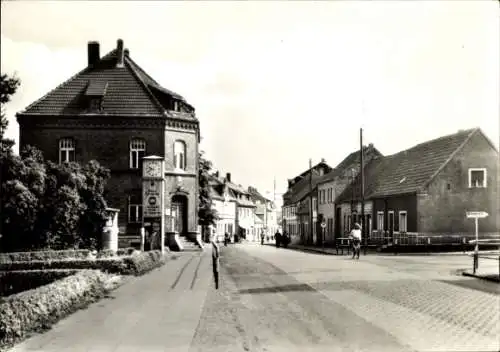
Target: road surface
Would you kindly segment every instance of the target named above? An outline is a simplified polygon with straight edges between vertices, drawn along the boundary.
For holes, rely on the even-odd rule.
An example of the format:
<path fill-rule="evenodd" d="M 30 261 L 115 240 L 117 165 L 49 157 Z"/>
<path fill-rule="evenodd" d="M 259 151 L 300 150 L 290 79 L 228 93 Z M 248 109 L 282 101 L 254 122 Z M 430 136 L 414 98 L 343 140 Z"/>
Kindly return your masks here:
<path fill-rule="evenodd" d="M 497 351 L 500 347 L 499 284 L 457 275 L 457 270 L 470 265 L 470 258 L 459 256 L 362 256 L 358 261 L 346 256 L 329 256 L 251 244 L 237 244 L 222 248 L 221 288 L 217 291 L 213 288 L 210 250 L 200 253 L 184 253 L 164 267 L 140 278 L 132 280 L 114 292 L 113 299 L 104 300 L 67 318 L 45 334 L 36 336 L 17 346 L 13 351 L 227 351 Z"/>

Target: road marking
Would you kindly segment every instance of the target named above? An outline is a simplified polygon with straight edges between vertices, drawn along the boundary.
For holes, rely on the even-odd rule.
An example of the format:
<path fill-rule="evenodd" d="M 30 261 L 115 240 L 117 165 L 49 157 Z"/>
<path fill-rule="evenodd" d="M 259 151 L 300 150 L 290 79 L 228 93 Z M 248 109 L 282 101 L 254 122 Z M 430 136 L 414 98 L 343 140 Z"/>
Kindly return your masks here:
<path fill-rule="evenodd" d="M 192 291 L 197 278 L 199 269 L 201 264 L 204 257 L 203 255 L 200 255 L 200 259 L 195 270 L 193 278 L 191 284 L 190 288 Z"/>
<path fill-rule="evenodd" d="M 175 288 L 187 267 L 195 257 L 193 256 L 190 257 L 190 258 L 182 268 L 173 284 L 172 283 L 171 289 L 173 289 Z"/>
<path fill-rule="evenodd" d="M 499 351 L 500 343 L 495 337 L 483 335 L 420 312 L 389 302 L 375 298 L 367 294 L 354 290 L 343 290 L 332 292 L 324 292 L 331 300 L 343 306 L 374 325 L 388 332 L 404 344 L 408 344 L 414 349 L 423 351 Z"/>

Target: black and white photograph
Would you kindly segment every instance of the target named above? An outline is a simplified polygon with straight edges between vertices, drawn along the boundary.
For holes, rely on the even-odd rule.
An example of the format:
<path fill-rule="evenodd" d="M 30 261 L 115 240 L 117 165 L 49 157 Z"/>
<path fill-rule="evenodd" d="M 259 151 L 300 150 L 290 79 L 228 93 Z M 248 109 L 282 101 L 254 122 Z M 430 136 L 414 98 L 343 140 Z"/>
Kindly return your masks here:
<path fill-rule="evenodd" d="M 9 352 L 496 352 L 500 349 L 500 6 L 494 0 L 361 0 L 93 1 L 1 0 L 0 241 L 0 352 Z"/>

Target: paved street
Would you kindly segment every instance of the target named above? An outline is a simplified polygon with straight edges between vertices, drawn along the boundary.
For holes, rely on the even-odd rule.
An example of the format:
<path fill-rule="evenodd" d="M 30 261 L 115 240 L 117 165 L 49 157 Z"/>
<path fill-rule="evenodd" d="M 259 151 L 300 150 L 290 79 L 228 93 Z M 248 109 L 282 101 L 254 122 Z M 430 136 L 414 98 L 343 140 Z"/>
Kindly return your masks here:
<path fill-rule="evenodd" d="M 462 256 L 362 256 L 359 261 L 346 256 L 331 256 L 250 244 L 238 244 L 222 248 L 222 281 L 220 290 L 214 290 L 211 279 L 210 250 L 200 253 L 184 253 L 164 267 L 138 279 L 133 279 L 112 294 L 113 298 L 104 300 L 67 318 L 47 333 L 36 336 L 17 346 L 14 351 L 292 351 L 498 351 L 500 347 L 499 284 L 458 275 L 456 270 L 470 266 L 470 258 Z"/>

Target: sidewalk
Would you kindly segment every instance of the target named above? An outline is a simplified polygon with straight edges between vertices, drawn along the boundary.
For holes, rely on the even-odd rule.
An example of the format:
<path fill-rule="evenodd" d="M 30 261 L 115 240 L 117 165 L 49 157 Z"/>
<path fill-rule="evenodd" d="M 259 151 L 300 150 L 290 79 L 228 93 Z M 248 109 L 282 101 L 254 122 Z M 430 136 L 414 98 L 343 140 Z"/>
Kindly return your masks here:
<path fill-rule="evenodd" d="M 465 252 L 461 251 L 447 252 L 417 252 L 403 253 L 397 252 L 396 254 L 393 252 L 378 252 L 372 248 L 367 249 L 367 254 L 371 255 L 384 256 L 392 256 L 396 255 L 401 256 L 420 256 L 424 255 L 435 256 L 464 256 L 471 252 L 469 251 Z M 337 255 L 337 249 L 328 247 L 323 248 L 321 247 L 309 246 L 297 244 L 289 244 L 286 249 L 300 250 L 302 251 L 313 252 L 328 255 Z M 275 243 L 266 243 L 264 245 L 275 246 Z M 346 250 L 348 249 L 344 248 L 343 255 L 348 255 Z M 338 255 L 342 255 L 342 251 L 339 248 Z M 361 251 L 361 255 L 364 255 L 364 251 L 362 247 Z M 485 253 L 489 253 L 491 251 L 484 251 Z M 348 254 L 352 255 L 351 250 Z"/>
<path fill-rule="evenodd" d="M 52 329 L 42 334 L 37 334 L 14 347 L 10 352 L 35 351 L 53 352 L 104 351 L 114 352 L 137 351 L 188 351 L 192 339 L 200 318 L 207 293 L 211 288 L 212 280 L 210 251 L 177 254 L 177 259 L 168 261 L 166 265 L 143 276 L 131 278 L 128 282 L 111 293 L 110 298 L 98 301 L 84 310 L 80 310 L 57 323 Z"/>
<path fill-rule="evenodd" d="M 481 259 L 480 257 L 478 268 L 474 275 L 472 266 L 473 264 L 471 259 L 470 267 L 462 272 L 463 276 L 473 277 L 490 281 L 500 283 L 500 269 L 498 260 L 488 259 Z"/>

